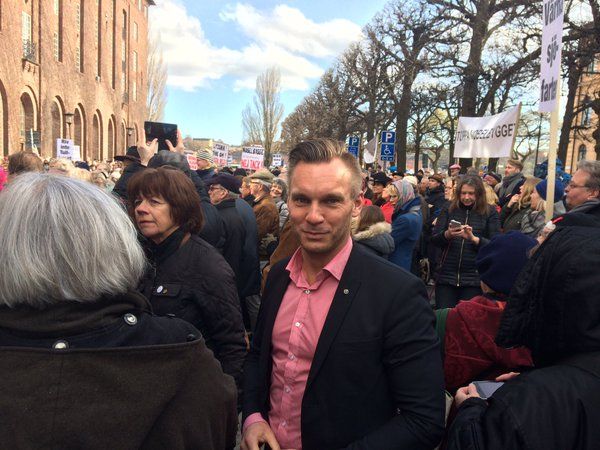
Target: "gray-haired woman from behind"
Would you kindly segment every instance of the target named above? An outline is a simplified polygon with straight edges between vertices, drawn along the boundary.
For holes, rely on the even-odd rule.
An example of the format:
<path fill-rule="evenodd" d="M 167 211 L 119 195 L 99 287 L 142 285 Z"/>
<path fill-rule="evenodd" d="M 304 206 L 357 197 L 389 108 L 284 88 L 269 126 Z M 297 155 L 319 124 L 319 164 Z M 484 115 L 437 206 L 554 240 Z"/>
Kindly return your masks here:
<path fill-rule="evenodd" d="M 91 184 L 60 176 L 31 173 L 18 176 L 0 195 L 0 287 L 0 374 L 2 381 L 0 392 L 0 440 L 5 448 L 84 448 L 88 449 L 187 448 L 231 449 L 235 445 L 236 419 L 235 385 L 232 379 L 225 375 L 195 328 L 182 320 L 152 316 L 147 299 L 133 292 L 147 265 L 134 228 L 126 214 L 112 197 Z"/>

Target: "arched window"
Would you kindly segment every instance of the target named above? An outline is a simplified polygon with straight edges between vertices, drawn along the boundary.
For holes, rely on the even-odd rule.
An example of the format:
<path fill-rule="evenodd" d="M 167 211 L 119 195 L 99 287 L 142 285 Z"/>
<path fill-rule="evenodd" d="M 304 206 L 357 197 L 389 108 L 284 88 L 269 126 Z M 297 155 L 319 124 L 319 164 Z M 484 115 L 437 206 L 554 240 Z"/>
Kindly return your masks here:
<path fill-rule="evenodd" d="M 92 160 L 102 160 L 102 126 L 101 117 L 99 111 L 97 111 L 93 118 L 92 128 L 91 145 L 91 156 L 90 154 Z"/>
<path fill-rule="evenodd" d="M 8 119 L 7 102 L 7 98 L 3 83 L 0 80 L 0 154 L 5 156 L 9 154 L 8 139 Z"/>
<path fill-rule="evenodd" d="M 78 105 L 75 110 L 74 114 L 73 123 L 73 131 L 72 136 L 75 145 L 80 147 L 81 160 L 85 160 L 87 155 L 86 153 L 85 138 L 85 118 L 82 106 Z"/>
<path fill-rule="evenodd" d="M 107 148 L 108 152 L 107 159 L 111 160 L 114 158 L 115 144 L 115 137 L 114 118 L 110 116 L 108 123 L 108 129 Z"/>
<path fill-rule="evenodd" d="M 37 130 L 36 111 L 36 105 L 31 95 L 27 92 L 23 92 L 21 96 L 20 113 L 20 131 L 21 141 L 24 149 L 27 134 Z"/>
<path fill-rule="evenodd" d="M 583 144 L 581 144 L 578 150 L 577 160 L 578 162 L 586 159 L 587 151 L 586 146 Z"/>
<path fill-rule="evenodd" d="M 52 155 L 55 156 L 56 154 L 56 144 L 57 140 L 64 137 L 64 130 L 63 111 L 60 102 L 56 99 L 54 99 L 51 104 L 51 137 Z"/>

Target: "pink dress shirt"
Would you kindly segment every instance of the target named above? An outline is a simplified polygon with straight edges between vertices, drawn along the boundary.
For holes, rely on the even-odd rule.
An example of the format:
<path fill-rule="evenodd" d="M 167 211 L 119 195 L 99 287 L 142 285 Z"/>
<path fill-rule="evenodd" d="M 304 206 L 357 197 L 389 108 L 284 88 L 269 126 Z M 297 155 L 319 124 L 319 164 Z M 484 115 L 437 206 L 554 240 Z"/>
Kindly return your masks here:
<path fill-rule="evenodd" d="M 281 448 L 286 449 L 301 449 L 301 405 L 313 358 L 322 329 L 352 249 L 352 239 L 348 238 L 347 242 L 334 258 L 318 273 L 314 284 L 309 284 L 302 270 L 302 254 L 300 248 L 295 252 L 286 268 L 289 272 L 291 281 L 283 297 L 274 325 L 272 335 L 272 358 L 273 366 L 271 379 L 269 423 Z M 244 423 L 244 429 L 254 423 L 265 420 L 258 412 L 249 416 Z"/>

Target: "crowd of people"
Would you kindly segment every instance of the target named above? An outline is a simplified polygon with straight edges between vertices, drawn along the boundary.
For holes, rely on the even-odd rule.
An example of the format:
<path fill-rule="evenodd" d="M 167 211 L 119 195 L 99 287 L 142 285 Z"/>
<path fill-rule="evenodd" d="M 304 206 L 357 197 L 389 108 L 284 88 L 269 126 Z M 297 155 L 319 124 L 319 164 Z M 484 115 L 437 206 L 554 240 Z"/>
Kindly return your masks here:
<path fill-rule="evenodd" d="M 0 440 L 14 448 L 180 448 L 257 450 L 264 443 L 271 449 L 434 449 L 596 449 L 600 437 L 600 303 L 600 161 L 582 161 L 566 185 L 556 178 L 553 198 L 547 198 L 548 180 L 524 175 L 522 162 L 509 159 L 503 175 L 452 165 L 446 173 L 404 173 L 360 168 L 356 159 L 337 142 L 323 138 L 301 142 L 290 152 L 287 167 L 252 171 L 216 166 L 209 150 L 195 153 L 198 170 L 193 170 L 181 139 L 167 151 L 144 139 L 112 162 L 83 163 L 60 159 L 43 160 L 34 152 L 11 153 L 0 170 L 0 341 L 5 386 L 0 392 L 3 415 Z M 551 204 L 554 218 L 545 222 Z"/>

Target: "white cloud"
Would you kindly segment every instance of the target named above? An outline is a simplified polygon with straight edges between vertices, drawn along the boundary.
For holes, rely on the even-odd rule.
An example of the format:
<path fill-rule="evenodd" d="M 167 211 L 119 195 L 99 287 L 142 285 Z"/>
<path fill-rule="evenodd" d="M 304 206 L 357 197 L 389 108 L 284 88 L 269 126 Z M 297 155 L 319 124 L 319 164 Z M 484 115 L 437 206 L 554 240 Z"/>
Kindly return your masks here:
<path fill-rule="evenodd" d="M 157 1 L 157 6 L 152 8 L 150 21 L 154 32 L 159 34 L 164 58 L 168 66 L 168 85 L 190 91 L 210 86 L 211 82 L 229 76 L 234 77 L 234 89 L 254 88 L 256 76 L 272 65 L 280 68 L 282 79 L 282 90 L 306 90 L 311 80 L 318 78 L 324 71 L 313 59 L 338 55 L 348 44 L 361 36 L 360 27 L 346 20 L 338 19 L 318 24 L 306 18 L 299 10 L 282 5 L 277 6 L 270 14 L 263 13 L 248 5 L 240 4 L 228 8 L 220 14 L 221 20 L 234 22 L 248 38 L 248 43 L 240 50 L 214 46 L 205 34 L 200 20 L 190 15 L 183 4 L 176 0 Z"/>

